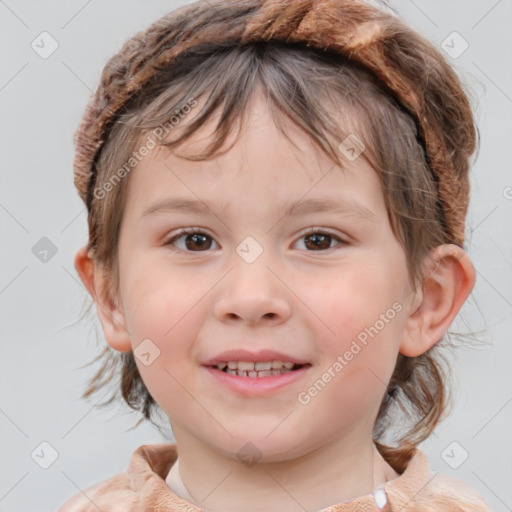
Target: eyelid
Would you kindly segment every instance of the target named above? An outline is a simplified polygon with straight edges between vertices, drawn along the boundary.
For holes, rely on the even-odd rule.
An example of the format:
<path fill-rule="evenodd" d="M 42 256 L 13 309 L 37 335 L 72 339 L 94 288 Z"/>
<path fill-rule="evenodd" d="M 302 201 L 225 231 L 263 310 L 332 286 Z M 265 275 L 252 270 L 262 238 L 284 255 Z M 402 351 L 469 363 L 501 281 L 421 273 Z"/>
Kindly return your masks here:
<path fill-rule="evenodd" d="M 306 235 L 319 232 L 330 235 L 339 239 L 341 242 L 348 243 L 348 235 L 341 235 L 335 232 L 328 228 L 324 228 L 316 225 L 310 227 L 299 233 L 299 237 L 302 237 Z"/>

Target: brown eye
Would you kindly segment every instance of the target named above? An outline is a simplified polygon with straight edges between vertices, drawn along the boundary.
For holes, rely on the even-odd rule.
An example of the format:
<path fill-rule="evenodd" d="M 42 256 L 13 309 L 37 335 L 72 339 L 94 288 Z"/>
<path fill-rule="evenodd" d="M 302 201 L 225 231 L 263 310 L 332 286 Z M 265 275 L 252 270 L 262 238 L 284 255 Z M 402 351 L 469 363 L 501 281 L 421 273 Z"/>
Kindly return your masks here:
<path fill-rule="evenodd" d="M 175 249 L 175 250 L 187 252 L 203 252 L 208 250 L 211 248 L 213 239 L 207 234 L 194 230 L 185 230 L 170 239 L 165 245 L 173 246 L 178 245 L 175 243 L 183 239 L 185 243 Z"/>
<path fill-rule="evenodd" d="M 212 237 L 195 229 L 185 229 L 177 234 L 164 244 L 179 252 L 206 252 L 212 248 L 212 243 L 215 243 Z M 335 241 L 337 245 L 345 245 L 348 243 L 335 235 L 316 229 L 305 234 L 299 240 L 304 240 L 304 246 L 308 252 L 317 252 L 326 251 L 332 248 L 332 242 Z"/>
<path fill-rule="evenodd" d="M 332 237 L 329 235 L 323 234 L 314 234 L 305 236 L 306 244 L 305 242 L 306 247 L 311 248 L 318 249 L 322 249 L 324 250 L 330 248 L 331 242 Z"/>
<path fill-rule="evenodd" d="M 185 235 L 185 240 L 186 240 L 185 244 L 187 249 L 191 250 L 204 249 L 209 249 L 211 245 L 211 238 L 206 235 L 199 233 L 195 233 L 193 234 Z"/>
<path fill-rule="evenodd" d="M 335 245 L 345 244 L 345 242 L 338 237 L 329 233 L 317 230 L 309 232 L 302 236 L 300 240 L 304 240 L 304 246 L 310 251 L 316 252 L 321 251 L 325 251 L 331 249 L 331 245 L 333 240 L 339 242 Z"/>

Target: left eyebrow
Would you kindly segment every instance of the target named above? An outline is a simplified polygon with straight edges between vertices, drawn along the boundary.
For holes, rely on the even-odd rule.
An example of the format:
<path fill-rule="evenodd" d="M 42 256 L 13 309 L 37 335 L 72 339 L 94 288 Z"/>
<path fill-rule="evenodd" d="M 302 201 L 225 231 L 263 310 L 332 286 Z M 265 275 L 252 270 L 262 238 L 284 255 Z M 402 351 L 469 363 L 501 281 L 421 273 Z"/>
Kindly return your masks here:
<path fill-rule="evenodd" d="M 286 202 L 283 207 L 283 217 L 289 217 L 309 214 L 314 213 L 334 213 L 346 216 L 355 217 L 376 224 L 378 223 L 378 219 L 375 213 L 363 205 L 359 203 L 342 199 L 321 198 L 319 199 L 307 199 L 290 202 Z M 165 211 L 170 212 L 178 212 L 202 214 L 215 211 L 225 211 L 227 205 L 208 204 L 202 201 L 183 198 L 173 198 L 164 200 L 153 205 L 148 208 L 143 212 L 141 217 L 148 216 L 157 212 Z"/>
<path fill-rule="evenodd" d="M 378 219 L 375 213 L 363 205 L 359 203 L 342 199 L 336 199 L 324 198 L 322 199 L 311 199 L 301 200 L 290 203 L 286 203 L 284 209 L 285 210 L 284 217 L 288 217 L 316 213 L 334 213 L 346 216 L 350 216 L 378 224 Z"/>

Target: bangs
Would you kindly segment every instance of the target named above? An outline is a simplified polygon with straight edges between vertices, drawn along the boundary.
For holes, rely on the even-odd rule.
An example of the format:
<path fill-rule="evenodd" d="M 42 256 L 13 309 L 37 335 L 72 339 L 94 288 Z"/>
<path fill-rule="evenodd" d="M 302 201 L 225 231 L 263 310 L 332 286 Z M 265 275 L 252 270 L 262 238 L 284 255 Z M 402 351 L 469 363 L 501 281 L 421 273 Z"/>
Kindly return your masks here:
<path fill-rule="evenodd" d="M 357 152 L 376 170 L 381 167 L 374 148 L 376 143 L 371 127 L 379 122 L 361 95 L 362 82 L 372 89 L 373 95 L 380 95 L 382 102 L 389 102 L 389 98 L 379 91 L 373 75 L 362 69 L 356 69 L 340 55 L 313 49 L 301 44 L 287 44 L 272 42 L 225 48 L 196 49 L 154 78 L 144 92 L 144 99 L 134 97 L 127 106 L 128 112 L 133 112 L 124 123 L 130 130 L 130 140 L 136 145 L 150 136 L 158 146 L 174 150 L 194 135 L 202 127 L 216 123 L 209 137 L 211 141 L 203 152 L 192 154 L 174 153 L 179 157 L 195 161 L 210 159 L 225 153 L 234 145 L 242 127 L 251 100 L 258 91 L 263 91 L 275 124 L 281 133 L 299 150 L 287 133 L 284 120 L 290 121 L 307 134 L 313 141 L 333 162 L 341 167 L 345 165 L 344 152 L 348 146 L 356 146 Z M 223 146 L 231 136 L 234 142 L 227 147 Z M 188 108 L 192 101 L 200 107 Z M 349 147 L 348 160 L 352 153 Z M 304 69 L 310 72 L 305 76 Z"/>

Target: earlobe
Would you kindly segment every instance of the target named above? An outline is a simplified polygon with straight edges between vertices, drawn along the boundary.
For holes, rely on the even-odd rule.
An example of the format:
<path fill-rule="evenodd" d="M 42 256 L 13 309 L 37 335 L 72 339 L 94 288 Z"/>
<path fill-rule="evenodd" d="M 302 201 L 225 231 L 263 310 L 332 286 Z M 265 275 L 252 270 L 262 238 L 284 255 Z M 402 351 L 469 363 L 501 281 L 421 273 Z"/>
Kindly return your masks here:
<path fill-rule="evenodd" d="M 75 268 L 81 280 L 91 296 L 95 303 L 105 338 L 111 347 L 121 352 L 126 352 L 132 349 L 129 335 L 126 325 L 124 314 L 119 306 L 109 297 L 107 292 L 108 286 L 108 276 L 104 270 L 96 265 L 94 260 L 87 252 L 85 246 L 76 253 L 74 263 Z"/>
<path fill-rule="evenodd" d="M 420 300 L 413 305 L 406 323 L 399 353 L 409 357 L 416 357 L 424 353 L 438 342 L 449 328 L 473 288 L 476 278 L 476 272 L 467 253 L 458 246 L 451 244 L 446 244 L 437 247 L 430 253 L 423 282 L 416 291 L 416 295 Z"/>

